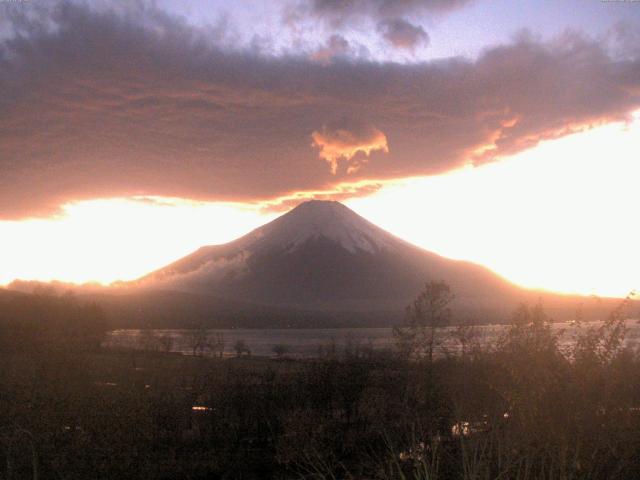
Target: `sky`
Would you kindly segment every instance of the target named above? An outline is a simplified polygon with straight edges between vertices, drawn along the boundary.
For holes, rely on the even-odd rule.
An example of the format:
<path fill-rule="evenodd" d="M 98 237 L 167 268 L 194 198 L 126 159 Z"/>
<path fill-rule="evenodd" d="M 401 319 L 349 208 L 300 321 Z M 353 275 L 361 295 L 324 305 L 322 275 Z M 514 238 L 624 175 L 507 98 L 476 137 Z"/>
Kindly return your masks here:
<path fill-rule="evenodd" d="M 202 246 L 229 241 L 278 216 L 302 200 L 313 198 L 340 200 L 371 221 L 414 244 L 447 256 L 483 264 L 517 284 L 562 292 L 621 296 L 640 287 L 637 179 L 640 175 L 640 1 L 391 0 L 175 1 L 28 1 L 0 2 L 0 285 L 16 279 L 106 283 L 137 278 Z"/>

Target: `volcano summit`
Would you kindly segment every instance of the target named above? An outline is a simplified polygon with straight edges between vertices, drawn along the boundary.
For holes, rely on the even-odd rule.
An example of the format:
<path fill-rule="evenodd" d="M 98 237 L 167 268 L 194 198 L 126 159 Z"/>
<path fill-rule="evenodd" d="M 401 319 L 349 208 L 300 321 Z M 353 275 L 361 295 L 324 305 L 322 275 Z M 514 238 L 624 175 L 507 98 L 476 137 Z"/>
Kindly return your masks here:
<path fill-rule="evenodd" d="M 213 295 L 238 301 L 310 309 L 372 311 L 376 310 L 401 311 L 428 280 L 443 280 L 450 284 L 458 299 L 458 303 L 467 307 L 493 305 L 517 294 L 517 288 L 485 268 L 468 262 L 449 260 L 414 246 L 377 227 L 337 201 L 313 201 L 304 202 L 277 219 L 228 244 L 203 247 L 186 257 L 141 279 L 139 285 L 167 290 Z"/>

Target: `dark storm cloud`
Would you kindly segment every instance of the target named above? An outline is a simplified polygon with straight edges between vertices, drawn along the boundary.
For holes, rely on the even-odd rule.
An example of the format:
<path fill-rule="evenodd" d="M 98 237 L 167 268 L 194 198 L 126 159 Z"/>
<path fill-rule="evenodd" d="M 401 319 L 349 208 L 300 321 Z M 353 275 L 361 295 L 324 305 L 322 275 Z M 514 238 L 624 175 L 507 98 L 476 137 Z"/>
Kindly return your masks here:
<path fill-rule="evenodd" d="M 370 16 L 376 19 L 382 19 L 421 12 L 438 13 L 443 13 L 460 8 L 470 3 L 472 0 L 310 0 L 302 4 L 310 7 L 315 14 L 335 19 L 353 16 Z"/>
<path fill-rule="evenodd" d="M 459 59 L 409 65 L 338 59 L 327 64 L 300 57 L 265 57 L 253 52 L 217 48 L 211 30 L 197 30 L 150 7 L 134 14 L 92 10 L 60 3 L 36 19 L 22 18 L 17 34 L 0 46 L 0 219 L 54 212 L 62 202 L 91 198 L 136 195 L 163 195 L 215 200 L 252 200 L 291 196 L 300 191 L 321 191 L 347 181 L 379 180 L 446 171 L 468 162 L 479 163 L 535 145 L 539 139 L 558 136 L 582 125 L 623 118 L 640 104 L 640 61 L 634 56 L 609 57 L 603 46 L 579 35 L 569 35 L 547 44 L 523 35 L 509 44 L 488 50 L 475 61 Z M 335 177 L 311 144 L 311 135 L 342 118 L 357 118 L 372 125 L 387 138 L 389 153 L 371 150 L 368 163 L 350 174 L 339 169 Z"/>
<path fill-rule="evenodd" d="M 412 18 L 418 15 L 427 14 L 431 16 L 444 14 L 459 9 L 472 2 L 472 0 L 303 0 L 297 3 L 297 8 L 287 10 L 289 20 L 295 19 L 299 21 L 308 17 L 325 20 L 335 28 L 344 27 L 363 18 L 371 20 L 386 41 L 395 47 L 412 50 L 420 43 L 428 43 L 429 37 L 426 31 L 420 26 L 410 22 L 405 18 Z"/>
<path fill-rule="evenodd" d="M 429 40 L 429 36 L 421 26 L 416 26 L 401 18 L 393 18 L 395 19 L 385 20 L 379 23 L 378 29 L 386 40 L 392 45 L 397 48 L 406 49 L 411 51 L 421 44 L 428 44 Z"/>

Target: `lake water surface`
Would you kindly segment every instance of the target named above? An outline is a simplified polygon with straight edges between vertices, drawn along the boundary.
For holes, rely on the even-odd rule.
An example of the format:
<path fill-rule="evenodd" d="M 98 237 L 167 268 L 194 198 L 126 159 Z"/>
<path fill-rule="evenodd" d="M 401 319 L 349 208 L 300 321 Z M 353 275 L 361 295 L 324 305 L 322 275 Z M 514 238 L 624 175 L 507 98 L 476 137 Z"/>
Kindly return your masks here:
<path fill-rule="evenodd" d="M 235 355 L 234 344 L 242 339 L 253 355 L 266 356 L 274 356 L 274 345 L 285 345 L 289 355 L 297 357 L 314 357 L 331 350 L 341 353 L 347 348 L 372 348 L 378 350 L 395 348 L 392 328 L 333 328 L 329 329 L 221 329 L 207 330 L 211 343 L 215 343 L 220 334 L 224 342 L 224 356 Z M 186 330 L 173 329 L 151 330 L 119 329 L 110 332 L 104 346 L 143 349 L 153 349 L 162 350 L 161 337 L 170 338 L 170 351 L 185 354 L 193 354 L 193 344 L 192 335 Z M 473 341 L 484 346 L 492 345 L 505 332 L 507 325 L 485 325 L 474 327 Z M 439 354 L 454 353 L 460 351 L 460 344 L 454 337 L 455 326 L 438 330 Z M 559 335 L 561 349 L 569 348 L 573 344 L 579 329 L 572 323 L 563 322 L 553 324 L 553 328 Z M 640 340 L 640 325 L 637 320 L 626 320 L 627 329 L 625 345 L 632 348 L 637 348 Z M 600 322 L 588 322 L 582 324 L 582 329 L 599 327 Z M 204 354 L 214 354 L 211 350 Z"/>

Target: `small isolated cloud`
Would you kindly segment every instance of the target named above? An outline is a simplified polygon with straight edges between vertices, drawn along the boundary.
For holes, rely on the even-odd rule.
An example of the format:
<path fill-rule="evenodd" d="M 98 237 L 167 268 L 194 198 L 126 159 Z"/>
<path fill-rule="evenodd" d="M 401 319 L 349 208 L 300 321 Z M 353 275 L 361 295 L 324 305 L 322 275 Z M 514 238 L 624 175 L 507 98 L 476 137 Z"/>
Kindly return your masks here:
<path fill-rule="evenodd" d="M 338 161 L 342 159 L 346 160 L 348 164 L 347 173 L 356 172 L 367 159 L 355 159 L 356 154 L 361 152 L 368 157 L 372 151 L 380 150 L 388 154 L 387 138 L 385 134 L 370 123 L 352 119 L 343 118 L 336 122 L 325 124 L 320 130 L 312 132 L 313 146 L 319 148 L 319 156 L 330 164 L 332 174 L 337 174 Z"/>
<path fill-rule="evenodd" d="M 401 18 L 393 18 L 395 19 L 385 20 L 378 24 L 378 31 L 383 35 L 384 39 L 396 48 L 404 49 L 412 51 L 421 44 L 427 45 L 429 42 L 429 36 L 425 30 L 420 26 L 416 26 Z"/>
<path fill-rule="evenodd" d="M 348 53 L 350 45 L 348 41 L 343 36 L 335 34 L 330 37 L 325 46 L 324 46 L 319 49 L 312 55 L 312 59 L 323 64 L 329 64 L 335 57 L 339 57 Z"/>

